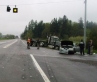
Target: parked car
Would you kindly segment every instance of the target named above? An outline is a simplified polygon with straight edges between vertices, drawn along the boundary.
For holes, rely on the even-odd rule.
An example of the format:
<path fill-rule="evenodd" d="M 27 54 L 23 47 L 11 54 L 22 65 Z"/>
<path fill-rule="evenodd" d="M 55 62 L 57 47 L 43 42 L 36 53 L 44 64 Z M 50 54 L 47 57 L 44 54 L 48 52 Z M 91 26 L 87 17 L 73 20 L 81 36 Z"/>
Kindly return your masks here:
<path fill-rule="evenodd" d="M 80 52 L 80 47 L 75 43 L 73 43 L 74 50 L 75 54 L 76 52 Z"/>
<path fill-rule="evenodd" d="M 61 43 L 59 51 L 60 55 L 61 53 L 66 54 L 74 54 L 75 53 L 73 43 L 73 41 L 61 41 Z"/>

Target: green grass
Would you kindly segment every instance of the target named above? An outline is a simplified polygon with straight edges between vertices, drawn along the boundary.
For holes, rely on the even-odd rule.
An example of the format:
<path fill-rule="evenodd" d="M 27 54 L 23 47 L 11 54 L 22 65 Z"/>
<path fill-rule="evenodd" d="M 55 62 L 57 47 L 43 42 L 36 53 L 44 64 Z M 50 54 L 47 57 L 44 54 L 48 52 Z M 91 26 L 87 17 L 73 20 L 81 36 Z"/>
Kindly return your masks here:
<path fill-rule="evenodd" d="M 97 50 L 93 50 L 93 53 L 97 53 Z M 85 52 L 86 53 L 89 51 L 86 49 Z"/>
<path fill-rule="evenodd" d="M 94 53 L 97 53 L 97 50 L 93 50 Z"/>
<path fill-rule="evenodd" d="M 5 40 L 12 40 L 10 39 L 0 39 L 0 41 Z"/>

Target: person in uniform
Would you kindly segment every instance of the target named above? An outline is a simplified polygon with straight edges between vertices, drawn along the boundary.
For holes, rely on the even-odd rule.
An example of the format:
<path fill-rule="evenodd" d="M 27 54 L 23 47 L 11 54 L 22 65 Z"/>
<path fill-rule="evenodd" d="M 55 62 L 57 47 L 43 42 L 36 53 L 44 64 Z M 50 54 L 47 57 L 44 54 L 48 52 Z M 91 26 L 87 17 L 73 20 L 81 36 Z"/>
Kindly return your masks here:
<path fill-rule="evenodd" d="M 83 55 L 84 55 L 84 43 L 82 39 L 79 44 L 80 50 L 80 54 Z"/>
<path fill-rule="evenodd" d="M 30 48 L 30 38 L 28 36 L 27 43 L 27 48 Z"/>

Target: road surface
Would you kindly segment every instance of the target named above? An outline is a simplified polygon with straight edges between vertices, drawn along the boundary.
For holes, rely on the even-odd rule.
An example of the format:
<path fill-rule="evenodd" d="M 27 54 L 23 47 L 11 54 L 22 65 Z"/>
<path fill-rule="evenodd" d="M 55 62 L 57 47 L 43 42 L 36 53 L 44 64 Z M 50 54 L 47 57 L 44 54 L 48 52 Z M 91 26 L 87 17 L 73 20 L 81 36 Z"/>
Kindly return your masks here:
<path fill-rule="evenodd" d="M 31 47 L 31 48 L 29 51 L 26 46 L 26 42 L 23 40 L 19 39 L 15 39 L 13 40 L 8 40 L 0 41 L 0 82 L 97 82 L 97 55 L 88 56 L 72 55 L 68 55 L 60 54 L 59 55 L 58 50 L 56 50 L 45 48 L 40 48 L 38 51 L 36 47 Z M 87 60 L 91 61 L 90 60 L 95 62 L 95 64 L 89 64 L 85 62 L 81 62 L 84 61 L 89 61 Z"/>

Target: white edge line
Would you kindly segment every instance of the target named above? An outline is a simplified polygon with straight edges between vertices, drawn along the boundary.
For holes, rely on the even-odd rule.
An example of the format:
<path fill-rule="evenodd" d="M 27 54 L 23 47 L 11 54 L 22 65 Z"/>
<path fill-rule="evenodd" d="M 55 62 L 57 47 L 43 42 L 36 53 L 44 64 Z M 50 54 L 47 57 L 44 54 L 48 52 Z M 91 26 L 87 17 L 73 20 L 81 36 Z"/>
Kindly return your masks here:
<path fill-rule="evenodd" d="M 3 44 L 7 42 L 5 42 L 0 42 L 0 44 Z"/>
<path fill-rule="evenodd" d="M 46 75 L 41 68 L 32 54 L 30 54 L 31 57 L 37 68 L 43 78 L 45 82 L 50 82 L 50 81 Z"/>
<path fill-rule="evenodd" d="M 16 39 L 15 41 L 3 47 L 4 48 L 6 48 L 10 46 L 16 42 L 18 41 Z"/>
<path fill-rule="evenodd" d="M 27 45 L 21 40 L 25 46 Z"/>

